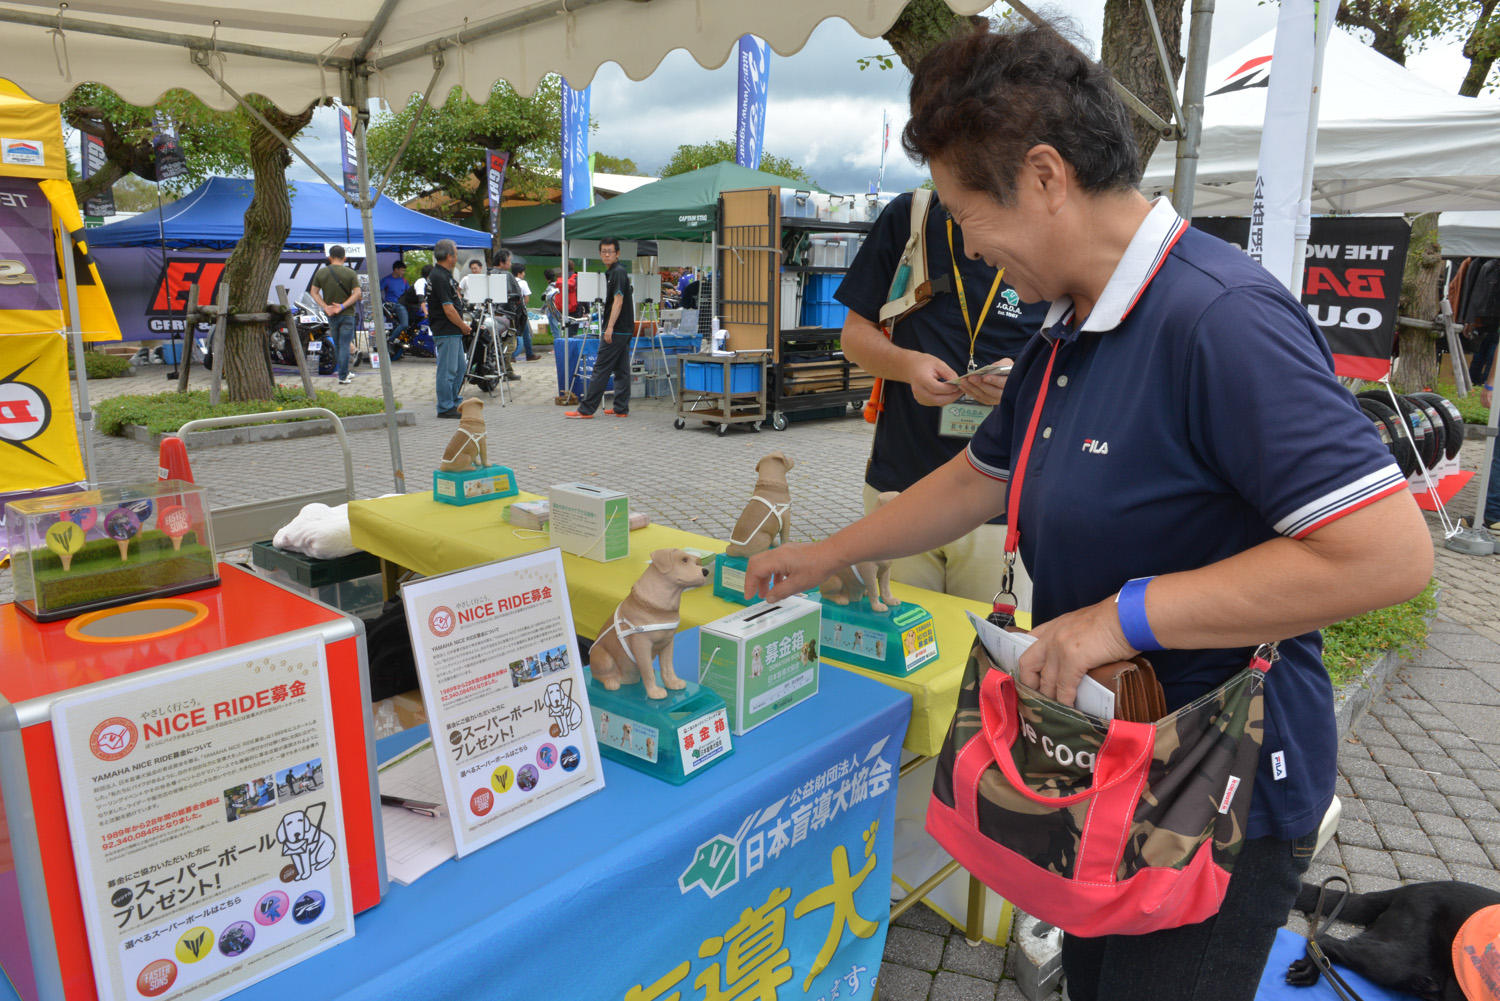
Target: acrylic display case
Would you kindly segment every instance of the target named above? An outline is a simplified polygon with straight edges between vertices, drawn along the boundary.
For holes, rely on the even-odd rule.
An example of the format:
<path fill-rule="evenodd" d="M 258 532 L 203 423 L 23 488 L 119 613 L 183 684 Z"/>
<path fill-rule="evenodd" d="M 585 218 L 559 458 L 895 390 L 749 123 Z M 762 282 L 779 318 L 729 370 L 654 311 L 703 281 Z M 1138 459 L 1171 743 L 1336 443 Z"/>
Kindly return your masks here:
<path fill-rule="evenodd" d="M 49 621 L 145 598 L 173 595 L 219 583 L 205 488 L 179 479 L 130 484 L 102 484 L 99 488 L 10 502 L 5 506 L 5 528 L 12 560 L 16 606 L 36 620 Z"/>

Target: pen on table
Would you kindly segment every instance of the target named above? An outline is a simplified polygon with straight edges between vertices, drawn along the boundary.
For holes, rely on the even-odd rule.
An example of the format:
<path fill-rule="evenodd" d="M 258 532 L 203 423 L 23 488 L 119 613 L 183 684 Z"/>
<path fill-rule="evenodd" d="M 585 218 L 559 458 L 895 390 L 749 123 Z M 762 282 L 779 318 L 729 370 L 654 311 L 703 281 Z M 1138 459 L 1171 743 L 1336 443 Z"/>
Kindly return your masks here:
<path fill-rule="evenodd" d="M 440 804 L 430 802 L 411 800 L 392 795 L 382 794 L 380 798 L 382 804 L 405 809 L 411 812 L 430 817 L 439 817 Z"/>

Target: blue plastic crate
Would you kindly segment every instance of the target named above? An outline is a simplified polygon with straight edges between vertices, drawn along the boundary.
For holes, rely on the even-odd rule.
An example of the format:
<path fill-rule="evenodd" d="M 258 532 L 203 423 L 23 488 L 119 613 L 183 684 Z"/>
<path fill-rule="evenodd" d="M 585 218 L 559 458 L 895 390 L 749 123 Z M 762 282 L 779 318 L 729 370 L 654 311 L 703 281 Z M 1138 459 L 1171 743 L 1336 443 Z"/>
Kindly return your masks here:
<path fill-rule="evenodd" d="M 835 295 L 843 280 L 843 274 L 808 274 L 805 280 L 803 295 L 804 303 L 818 303 L 823 304 L 836 302 Z"/>
<path fill-rule="evenodd" d="M 689 361 L 683 363 L 683 387 L 685 391 L 718 393 L 724 391 L 724 367 L 723 363 L 698 362 Z M 730 363 L 730 393 L 752 393 L 760 390 L 762 366 L 758 363 Z"/>
<path fill-rule="evenodd" d="M 805 327 L 812 327 L 842 329 L 848 312 L 848 307 L 836 302 L 813 302 L 804 302 L 801 324 Z"/>

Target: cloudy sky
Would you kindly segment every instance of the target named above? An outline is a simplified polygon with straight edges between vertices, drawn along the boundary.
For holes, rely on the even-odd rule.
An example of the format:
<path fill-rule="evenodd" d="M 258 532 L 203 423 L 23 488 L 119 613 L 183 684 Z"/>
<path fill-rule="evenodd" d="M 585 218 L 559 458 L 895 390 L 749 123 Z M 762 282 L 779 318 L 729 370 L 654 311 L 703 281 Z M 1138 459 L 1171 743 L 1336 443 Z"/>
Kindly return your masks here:
<path fill-rule="evenodd" d="M 901 153 L 898 136 L 906 118 L 906 91 L 911 77 L 898 62 L 892 70 L 859 69 L 857 59 L 890 51 L 882 39 L 863 39 L 842 19 L 830 18 L 814 31 L 803 50 L 788 56 L 772 55 L 764 150 L 802 164 L 823 187 L 836 191 L 864 192 L 879 168 L 882 111 L 890 112 L 893 138 L 886 165 L 885 190 L 902 190 L 918 184 L 923 176 Z M 682 49 L 669 54 L 649 78 L 632 82 L 616 64 L 605 64 L 594 78 L 590 109 L 598 127 L 593 140 L 594 150 L 633 159 L 644 173 L 655 174 L 679 144 L 734 137 L 736 82 L 732 64 L 706 70 Z M 1226 56 L 1274 27 L 1278 7 L 1246 0 L 1219 2 L 1212 29 L 1211 62 Z M 1407 68 L 1454 93 L 1467 65 L 1453 45 L 1410 56 Z M 340 171 L 335 119 L 331 112 L 320 112 L 305 148 L 334 177 Z M 1068 16 L 1096 49 L 1102 28 L 1103 0 L 1061 0 L 1047 9 Z M 288 172 L 295 177 L 313 176 L 300 162 Z"/>

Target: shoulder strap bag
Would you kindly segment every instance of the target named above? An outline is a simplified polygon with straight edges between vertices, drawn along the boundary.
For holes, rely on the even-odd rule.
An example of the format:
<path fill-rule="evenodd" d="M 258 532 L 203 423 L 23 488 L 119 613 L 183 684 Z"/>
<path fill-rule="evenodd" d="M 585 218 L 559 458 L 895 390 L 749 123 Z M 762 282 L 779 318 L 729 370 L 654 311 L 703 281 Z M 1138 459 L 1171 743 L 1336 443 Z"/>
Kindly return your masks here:
<path fill-rule="evenodd" d="M 1245 832 L 1262 738 L 1264 678 L 1276 657 L 1274 644 L 1259 647 L 1249 664 L 1222 685 L 1172 713 L 1156 720 L 1100 719 L 1041 695 L 998 668 L 977 639 L 971 650 L 954 719 L 939 759 L 925 828 L 965 869 L 1029 914 L 1076 935 L 1137 934 L 1201 922 L 1219 911 Z M 1032 444 L 1057 351 L 1055 344 L 1011 479 L 1008 498 L 1007 563 L 1013 563 L 1019 540 L 1019 500 Z M 1151 712 L 1161 704 L 1150 697 L 1131 712 Z"/>

